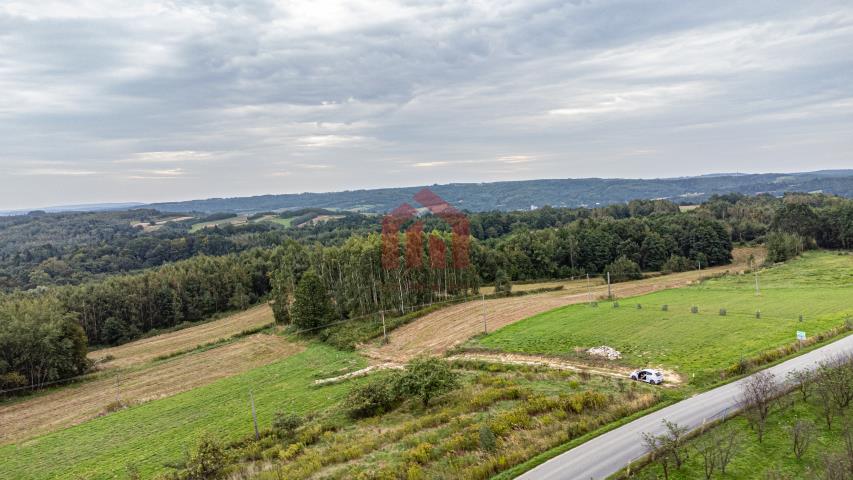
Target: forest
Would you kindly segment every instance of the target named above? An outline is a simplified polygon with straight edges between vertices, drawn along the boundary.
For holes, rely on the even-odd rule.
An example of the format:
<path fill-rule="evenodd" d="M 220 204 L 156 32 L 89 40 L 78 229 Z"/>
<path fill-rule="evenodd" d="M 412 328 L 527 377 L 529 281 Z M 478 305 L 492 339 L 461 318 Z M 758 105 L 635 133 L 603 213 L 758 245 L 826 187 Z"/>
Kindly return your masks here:
<path fill-rule="evenodd" d="M 503 211 L 526 210 L 532 206 L 551 205 L 557 207 L 588 207 L 621 203 L 640 198 L 661 198 L 681 203 L 705 201 L 712 196 L 735 192 L 751 195 L 763 193 L 780 196 L 788 192 L 820 192 L 849 197 L 853 196 L 853 170 L 827 170 L 818 172 L 749 174 L 721 174 L 692 177 L 648 179 L 601 178 L 557 179 L 430 185 L 430 189 L 456 208 L 476 212 L 496 209 Z M 149 206 L 161 211 L 176 212 L 194 211 L 243 213 L 271 210 L 317 207 L 365 212 L 383 213 L 391 210 L 404 202 L 410 202 L 413 195 L 423 187 L 407 187 L 320 193 L 306 193 L 198 200 L 153 204 Z"/>
<path fill-rule="evenodd" d="M 455 269 L 452 257 L 453 235 L 437 218 L 425 217 L 426 228 L 420 235 L 420 261 L 417 268 L 404 268 L 412 254 L 405 249 L 406 234 L 397 235 L 399 268 L 383 269 L 383 241 L 376 217 L 347 216 L 338 225 L 331 221 L 310 228 L 274 230 L 281 238 L 273 247 L 256 247 L 217 256 L 202 254 L 131 274 L 118 274 L 76 285 L 43 287 L 0 295 L 0 390 L 38 386 L 86 371 L 86 346 L 115 345 L 154 331 L 178 327 L 187 322 L 201 321 L 219 312 L 246 307 L 260 301 L 271 300 L 277 322 L 315 331 L 327 323 L 338 322 L 383 310 L 399 316 L 433 303 L 475 294 L 481 284 L 505 277 L 515 280 L 532 280 L 602 273 L 618 266 L 634 271 L 673 271 L 729 263 L 733 241 L 768 241 L 775 261 L 808 248 L 849 248 L 853 241 L 853 201 L 825 195 L 790 195 L 785 197 L 728 195 L 714 198 L 692 211 L 683 212 L 667 201 L 640 201 L 598 209 L 542 208 L 534 211 L 471 213 L 470 265 Z M 443 244 L 444 258 L 431 258 L 429 245 Z M 300 292 L 313 300 L 298 304 Z M 783 250 L 793 238 L 794 252 Z M 773 248 L 776 236 L 785 240 Z"/>

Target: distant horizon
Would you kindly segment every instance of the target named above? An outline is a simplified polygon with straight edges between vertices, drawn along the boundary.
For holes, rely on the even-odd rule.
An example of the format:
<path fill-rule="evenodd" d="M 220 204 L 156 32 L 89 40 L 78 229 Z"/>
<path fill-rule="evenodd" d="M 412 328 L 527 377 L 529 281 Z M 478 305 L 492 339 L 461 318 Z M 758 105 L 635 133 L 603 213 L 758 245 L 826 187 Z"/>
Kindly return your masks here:
<path fill-rule="evenodd" d="M 48 210 L 84 211 L 85 208 L 104 209 L 119 209 L 123 206 L 131 207 L 146 206 L 164 203 L 176 203 L 217 199 L 249 198 L 266 196 L 337 193 L 376 190 L 413 188 L 438 185 L 471 185 L 501 183 L 535 181 L 560 180 L 586 180 L 590 179 L 613 180 L 640 180 L 644 181 L 663 180 L 672 180 L 692 178 L 759 175 L 812 174 L 827 172 L 850 172 L 853 176 L 853 169 L 837 168 L 795 171 L 737 172 L 716 172 L 667 177 L 610 177 L 598 176 L 576 177 L 529 178 L 513 180 L 479 181 L 435 183 L 430 184 L 424 183 L 418 184 L 357 188 L 346 188 L 338 190 L 282 192 L 271 192 L 242 195 L 232 195 L 226 196 L 216 195 L 179 199 L 164 199 L 148 202 L 131 200 L 73 203 L 14 208 L 0 208 L 0 215 L 23 214 L 33 211 Z M 73 210 L 78 208 L 82 210 Z"/>

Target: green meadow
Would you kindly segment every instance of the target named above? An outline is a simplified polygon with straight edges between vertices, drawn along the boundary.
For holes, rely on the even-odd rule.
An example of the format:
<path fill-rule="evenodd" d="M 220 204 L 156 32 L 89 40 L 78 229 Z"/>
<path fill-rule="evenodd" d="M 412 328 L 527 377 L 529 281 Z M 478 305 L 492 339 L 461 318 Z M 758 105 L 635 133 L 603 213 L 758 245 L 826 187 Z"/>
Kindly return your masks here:
<path fill-rule="evenodd" d="M 336 403 L 346 394 L 349 384 L 312 387 L 312 380 L 362 366 L 364 362 L 354 354 L 342 352 L 319 344 L 313 344 L 305 351 L 272 364 L 177 395 L 128 408 L 67 429 L 40 436 L 17 445 L 0 446 L 0 479 L 25 479 L 81 478 L 92 479 L 124 478 L 127 463 L 135 465 L 145 478 L 164 469 L 164 463 L 180 461 L 193 440 L 206 431 L 225 441 L 245 438 L 253 432 L 249 395 L 251 389 L 254 396 L 260 428 L 268 427 L 276 410 L 290 410 L 303 413 L 325 409 Z"/>
<path fill-rule="evenodd" d="M 667 290 L 630 298 L 617 299 L 618 307 L 612 302 L 599 302 L 597 306 L 573 305 L 546 312 L 505 327 L 475 341 L 471 345 L 507 351 L 537 354 L 574 355 L 576 347 L 608 345 L 623 353 L 623 363 L 632 366 L 660 366 L 673 369 L 690 378 L 694 373 L 699 377 L 729 366 L 741 357 L 749 357 L 768 349 L 795 342 L 798 329 L 808 336 L 842 325 L 847 318 L 853 318 L 853 255 L 824 252 L 809 252 L 781 266 L 763 269 L 759 273 L 760 295 L 756 295 L 753 274 L 723 276 L 683 288 Z M 695 305 L 699 313 L 690 311 Z"/>
<path fill-rule="evenodd" d="M 827 428 L 821 407 L 814 393 L 807 403 L 802 400 L 798 392 L 793 392 L 776 404 L 769 417 L 764 438 L 760 443 L 756 434 L 744 417 L 740 415 L 726 422 L 727 426 L 737 431 L 740 440 L 725 474 L 714 472 L 713 479 L 799 479 L 850 478 L 825 476 L 823 457 L 829 454 L 840 454 L 844 451 L 845 443 L 842 433 L 841 418 L 849 414 L 853 407 L 849 407 L 843 412 L 839 412 L 831 429 Z M 704 468 L 702 456 L 693 450 L 702 437 L 701 435 L 689 441 L 686 448 L 691 454 L 681 469 L 672 468 L 669 474 L 670 480 L 704 479 Z M 793 452 L 790 427 L 798 421 L 806 421 L 813 425 L 813 438 L 801 459 L 797 459 Z M 655 464 L 645 467 L 633 476 L 638 480 L 653 480 L 662 478 L 662 468 Z M 771 476 L 767 473 L 772 471 L 777 476 Z"/>

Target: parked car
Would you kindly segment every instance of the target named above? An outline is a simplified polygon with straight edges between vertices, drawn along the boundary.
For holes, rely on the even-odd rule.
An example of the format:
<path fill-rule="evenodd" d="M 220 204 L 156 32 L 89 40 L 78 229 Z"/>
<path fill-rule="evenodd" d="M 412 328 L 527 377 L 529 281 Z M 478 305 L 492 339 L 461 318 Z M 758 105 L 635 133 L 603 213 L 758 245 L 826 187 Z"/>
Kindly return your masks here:
<path fill-rule="evenodd" d="M 642 370 L 637 370 L 631 373 L 630 378 L 634 380 L 645 382 L 651 384 L 658 385 L 663 382 L 663 375 L 660 371 L 648 369 L 640 369 Z"/>

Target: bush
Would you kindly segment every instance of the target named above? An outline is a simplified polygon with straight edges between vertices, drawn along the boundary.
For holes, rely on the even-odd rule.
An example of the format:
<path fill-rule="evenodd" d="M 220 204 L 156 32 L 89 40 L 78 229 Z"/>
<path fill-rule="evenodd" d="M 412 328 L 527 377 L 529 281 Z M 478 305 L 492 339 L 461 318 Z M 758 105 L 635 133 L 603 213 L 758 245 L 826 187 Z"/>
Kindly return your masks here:
<path fill-rule="evenodd" d="M 305 423 L 305 418 L 298 414 L 293 412 L 276 412 L 272 424 L 273 428 L 282 436 L 291 436 L 295 430 Z"/>
<path fill-rule="evenodd" d="M 631 260 L 626 256 L 622 255 L 605 267 L 605 271 L 610 272 L 610 278 L 612 282 L 619 282 L 643 278 L 639 265 L 635 262 Z"/>
<path fill-rule="evenodd" d="M 495 280 L 495 289 L 494 291 L 496 296 L 509 295 L 512 290 L 512 285 L 511 280 L 508 274 L 502 269 L 498 269 L 496 273 Z"/>
<path fill-rule="evenodd" d="M 797 234 L 779 233 L 772 233 L 767 236 L 766 240 L 767 252 L 766 263 L 771 264 L 788 260 L 797 256 L 807 247 L 803 238 Z"/>
<path fill-rule="evenodd" d="M 682 256 L 677 255 L 673 255 L 661 266 L 661 271 L 665 273 L 684 272 L 693 269 L 694 265 L 690 260 Z"/>
<path fill-rule="evenodd" d="M 7 372 L 9 373 L 0 374 L 0 390 L 12 389 L 24 387 L 28 384 L 26 377 L 18 372 Z"/>
<path fill-rule="evenodd" d="M 116 400 L 109 403 L 104 407 L 105 412 L 108 413 L 112 413 L 123 409 L 126 406 L 120 401 Z"/>
<path fill-rule="evenodd" d="M 430 460 L 433 449 L 433 446 L 429 443 L 425 442 L 419 444 L 405 453 L 405 457 L 411 462 L 419 464 L 426 464 Z"/>
<path fill-rule="evenodd" d="M 187 470 L 188 478 L 195 480 L 217 479 L 223 476 L 224 469 L 227 463 L 224 450 L 222 445 L 216 438 L 208 433 L 201 438 L 197 447 L 191 455 L 187 464 Z"/>
<path fill-rule="evenodd" d="M 484 424 L 480 427 L 479 434 L 479 439 L 480 447 L 483 451 L 490 452 L 494 452 L 497 448 L 497 442 L 495 434 L 489 426 Z"/>
<path fill-rule="evenodd" d="M 432 398 L 448 392 L 458 387 L 459 383 L 458 374 L 453 371 L 448 363 L 436 357 L 418 357 L 408 363 L 405 372 L 396 383 L 396 392 L 399 397 L 419 397 L 425 408 Z"/>
<path fill-rule="evenodd" d="M 355 387 L 351 389 L 345 401 L 345 405 L 348 411 L 349 416 L 353 418 L 364 418 L 384 413 L 393 410 L 399 402 L 400 396 L 398 395 L 396 385 L 400 381 L 386 377 L 376 378 L 364 384 Z"/>

